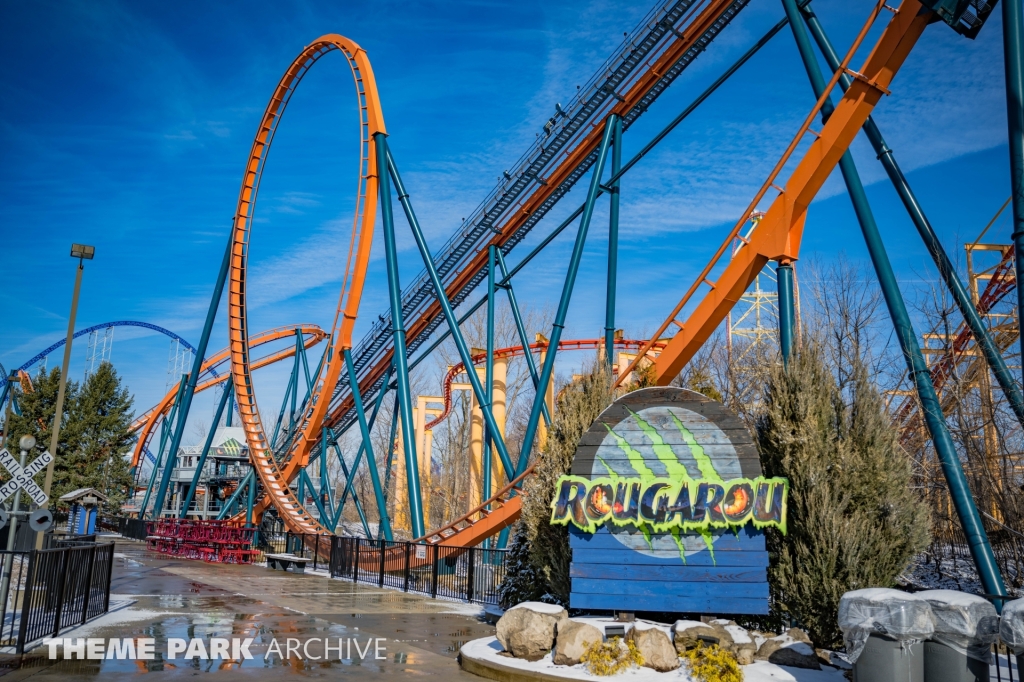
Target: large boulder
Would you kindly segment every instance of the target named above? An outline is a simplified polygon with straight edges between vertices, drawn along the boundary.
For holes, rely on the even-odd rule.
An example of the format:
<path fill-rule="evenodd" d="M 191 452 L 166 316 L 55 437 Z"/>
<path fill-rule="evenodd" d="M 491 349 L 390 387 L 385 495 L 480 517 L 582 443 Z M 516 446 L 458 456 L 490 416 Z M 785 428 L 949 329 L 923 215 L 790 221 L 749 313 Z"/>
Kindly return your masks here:
<path fill-rule="evenodd" d="M 637 624 L 627 633 L 627 640 L 631 640 L 644 659 L 643 667 L 650 668 L 660 672 L 666 672 L 677 669 L 680 663 L 676 649 L 668 634 L 659 628 L 651 625 Z"/>
<path fill-rule="evenodd" d="M 777 665 L 819 670 L 821 666 L 816 651 L 803 631 L 794 628 L 786 633 L 766 640 L 757 651 L 755 658 L 759 660 L 764 660 Z"/>
<path fill-rule="evenodd" d="M 567 611 L 560 606 L 538 602 L 524 602 L 506 611 L 496 625 L 496 637 L 503 647 L 515 657 L 531 661 L 539 660 L 551 651 L 555 638 L 556 627 L 559 622 L 567 619 Z"/>
<path fill-rule="evenodd" d="M 734 655 L 740 665 L 748 665 L 753 663 L 758 647 L 750 633 L 742 627 L 730 621 L 724 623 L 714 620 L 711 624 L 720 640 L 720 646 Z"/>
<path fill-rule="evenodd" d="M 699 642 L 720 641 L 720 634 L 710 625 L 697 621 L 679 620 L 672 627 L 675 649 L 679 654 L 696 647 Z"/>
<path fill-rule="evenodd" d="M 583 655 L 592 644 L 603 642 L 603 633 L 596 627 L 584 622 L 569 620 L 562 620 L 557 623 L 557 630 L 553 661 L 557 665 L 576 665 L 580 663 Z"/>

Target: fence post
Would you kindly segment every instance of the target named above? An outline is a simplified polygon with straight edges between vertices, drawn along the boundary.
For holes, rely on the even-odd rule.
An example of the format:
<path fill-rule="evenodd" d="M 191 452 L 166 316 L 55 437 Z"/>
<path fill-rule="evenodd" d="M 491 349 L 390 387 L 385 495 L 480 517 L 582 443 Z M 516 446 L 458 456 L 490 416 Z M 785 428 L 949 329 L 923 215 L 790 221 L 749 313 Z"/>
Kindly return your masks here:
<path fill-rule="evenodd" d="M 89 606 L 92 589 L 92 582 L 96 550 L 96 545 L 92 545 L 89 549 L 89 563 L 86 577 L 84 598 L 82 619 L 81 623 L 84 624 L 88 619 Z"/>
<path fill-rule="evenodd" d="M 380 539 L 380 556 L 379 583 L 379 587 L 383 587 L 384 583 L 385 567 L 385 540 L 382 536 Z"/>
<path fill-rule="evenodd" d="M 108 548 L 106 584 L 104 607 L 104 613 L 108 612 L 109 610 L 110 591 L 112 579 L 112 567 L 114 555 L 114 543 L 109 543 Z"/>
<path fill-rule="evenodd" d="M 22 609 L 16 646 L 16 654 L 23 654 L 25 646 L 28 626 L 28 617 L 31 609 L 33 586 L 37 564 L 37 550 L 32 549 L 29 558 L 29 564 L 28 573 L 26 577 L 24 591 L 22 598 Z M 59 622 L 60 606 L 58 605 L 57 613 Z M 54 636 L 58 633 L 55 628 Z M 17 598 L 15 595 L 15 609 Z M 24 563 L 24 555 L 22 555 L 22 560 Z"/>
<path fill-rule="evenodd" d="M 72 551 L 68 548 L 60 552 L 60 569 L 57 573 L 58 577 L 58 583 L 57 604 L 55 612 L 53 637 L 57 636 L 61 625 L 61 621 L 66 589 L 66 583 L 68 579 L 68 554 Z"/>
<path fill-rule="evenodd" d="M 440 545 L 432 545 L 433 551 L 432 566 L 431 597 L 436 599 L 437 593 L 438 571 L 438 562 Z"/>
<path fill-rule="evenodd" d="M 355 546 L 353 566 L 353 582 L 358 582 L 358 573 L 360 558 L 360 540 L 362 539 L 357 537 L 355 540 Z"/>
<path fill-rule="evenodd" d="M 409 589 L 410 569 L 410 551 L 413 544 L 409 542 L 405 542 L 405 549 L 404 574 L 403 591 L 407 593 Z"/>
<path fill-rule="evenodd" d="M 466 600 L 472 602 L 474 594 L 475 558 L 476 547 L 470 547 L 468 551 L 467 583 Z"/>

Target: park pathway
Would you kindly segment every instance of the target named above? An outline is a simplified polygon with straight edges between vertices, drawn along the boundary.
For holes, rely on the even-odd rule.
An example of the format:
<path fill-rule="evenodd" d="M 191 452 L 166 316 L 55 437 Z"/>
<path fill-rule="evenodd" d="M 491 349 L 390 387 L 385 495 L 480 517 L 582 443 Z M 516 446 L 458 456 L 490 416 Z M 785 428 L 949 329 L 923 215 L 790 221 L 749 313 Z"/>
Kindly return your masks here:
<path fill-rule="evenodd" d="M 34 682 L 129 679 L 151 674 L 157 680 L 213 675 L 219 680 L 275 680 L 287 677 L 391 680 L 411 676 L 448 682 L 480 680 L 460 670 L 455 657 L 464 641 L 494 634 L 494 627 L 483 621 L 480 607 L 326 578 L 324 572 L 294 575 L 253 566 L 215 564 L 179 559 L 148 551 L 142 543 L 117 540 L 112 586 L 112 602 L 132 599 L 135 603 L 62 636 L 102 638 L 154 638 L 155 660 L 50 660 L 48 647 L 37 647 L 21 660 L 0 661 L 0 675 L 9 681 L 30 679 Z M 249 649 L 255 658 L 241 662 L 166 657 L 168 638 L 200 638 L 208 644 L 211 637 L 255 639 Z M 283 654 L 291 643 L 295 648 L 288 657 L 267 652 L 275 638 Z M 323 639 L 330 640 L 330 656 L 323 661 Z M 336 648 L 340 637 L 343 647 L 340 656 Z"/>

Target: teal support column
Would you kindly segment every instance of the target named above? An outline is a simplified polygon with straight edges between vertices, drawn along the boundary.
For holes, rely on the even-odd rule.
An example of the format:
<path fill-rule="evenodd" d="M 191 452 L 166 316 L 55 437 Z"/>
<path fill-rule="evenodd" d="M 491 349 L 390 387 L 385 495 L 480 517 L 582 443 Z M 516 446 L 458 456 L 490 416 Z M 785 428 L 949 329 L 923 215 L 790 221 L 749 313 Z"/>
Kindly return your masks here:
<path fill-rule="evenodd" d="M 917 229 L 974 337 L 1018 421 L 1024 427 L 1024 398 L 1005 361 L 973 303 L 969 293 L 957 274 L 955 269 L 890 149 L 873 119 L 869 117 L 862 128 Z M 840 60 L 814 12 L 807 6 L 802 11 L 809 30 L 832 71 L 839 68 Z M 843 75 L 839 81 L 845 91 L 852 82 L 849 76 Z"/>
<path fill-rule="evenodd" d="M 192 400 L 205 356 L 228 273 L 230 262 L 232 240 L 230 236 L 214 288 L 200 340 L 196 348 L 192 369 L 188 376 L 187 384 L 182 394 L 178 409 L 177 425 L 172 434 L 168 462 L 165 468 L 165 474 L 156 500 L 157 514 L 162 507 L 170 477 L 170 473 L 176 466 L 177 454 L 185 428 Z"/>
<path fill-rule="evenodd" d="M 927 427 L 950 490 L 950 494 L 965 534 L 985 592 L 995 596 L 1007 595 L 1005 587 L 944 417 L 939 401 L 895 276 L 851 154 L 848 150 L 840 160 L 840 167 L 892 320 L 896 336 L 908 365 L 908 370 L 916 388 Z M 825 84 L 794 0 L 782 0 L 816 98 L 823 94 Z M 828 115 L 822 106 L 822 116 Z"/>
<path fill-rule="evenodd" d="M 322 503 L 327 509 L 334 510 L 335 506 L 329 478 L 329 472 L 327 452 L 329 429 L 325 426 L 322 430 L 321 450 L 320 457 L 320 495 Z"/>
<path fill-rule="evenodd" d="M 297 408 L 297 398 L 299 382 L 299 370 L 301 363 L 301 332 L 296 329 L 296 344 L 295 357 L 293 365 L 293 377 L 290 408 L 288 422 L 288 434 L 289 440 L 294 438 L 295 425 Z"/>
<path fill-rule="evenodd" d="M 410 517 L 412 534 L 415 538 L 424 537 L 425 532 L 416 447 L 412 406 L 398 264 L 395 240 L 387 141 L 385 133 L 376 133 L 374 137 L 376 152 L 381 214 L 385 243 L 385 255 L 387 270 L 393 334 L 393 359 L 398 384 L 397 388 L 402 422 L 406 427 L 402 431 L 406 467 Z M 382 502 L 378 484 L 375 492 L 378 496 L 378 505 Z M 353 369 L 352 373 L 353 391 L 357 393 Z M 392 541 L 390 526 L 386 540 Z M 377 465 L 374 461 L 371 471 Z"/>
<path fill-rule="evenodd" d="M 613 135 L 616 117 L 613 113 L 605 123 L 603 136 L 600 144 L 586 203 L 580 220 L 580 224 L 567 271 L 566 277 L 551 334 L 549 339 L 550 343 L 541 372 L 538 386 L 525 433 L 521 452 L 515 473 L 516 478 L 524 472 L 528 465 L 544 399 L 544 394 L 552 377 L 556 352 L 564 326 L 589 227 L 598 195 L 601 187 L 601 179 Z"/>
<path fill-rule="evenodd" d="M 511 480 L 514 467 L 509 456 L 504 440 L 497 426 L 488 396 L 473 368 L 472 357 L 439 275 L 428 246 L 400 177 L 396 163 L 385 145 L 383 151 L 388 163 L 387 167 L 393 180 L 426 270 L 462 361 L 467 370 L 467 375 L 484 420 L 485 428 L 490 432 L 493 444 L 505 468 L 506 476 Z M 411 417 L 408 421 L 404 412 L 402 416 L 403 424 L 412 424 Z M 412 429 L 403 428 L 403 436 Z M 422 532 L 416 536 L 422 538 Z"/>
<path fill-rule="evenodd" d="M 1015 250 L 1015 269 L 1017 282 L 1024 282 L 1024 34 L 1024 11 L 1021 0 L 1003 0 L 1002 10 L 1004 62 L 1008 121 L 1008 135 L 1010 162 L 1013 227 L 1012 237 Z M 1024 286 L 1017 286 L 1018 320 L 1024 319 Z M 1019 341 L 1024 349 L 1024 334 Z"/>
<path fill-rule="evenodd" d="M 397 428 L 399 421 L 397 417 L 398 413 L 397 395 L 392 413 L 392 419 L 388 444 L 388 452 L 385 463 L 385 475 L 384 484 L 385 502 L 387 499 L 387 495 L 389 488 L 389 484 L 393 466 L 393 460 L 395 452 L 395 447 L 397 435 Z"/>
<path fill-rule="evenodd" d="M 493 244 L 488 247 L 488 280 L 487 303 L 486 338 L 485 383 L 486 399 L 489 406 L 493 405 L 494 359 L 495 307 L 495 301 L 496 289 L 495 285 L 496 255 L 496 248 Z M 482 456 L 483 460 L 482 473 L 483 477 L 482 486 L 482 498 L 485 500 L 491 498 L 492 463 L 491 434 L 490 429 L 485 422 Z M 475 373 L 475 369 L 470 365 L 466 370 Z"/>
<path fill-rule="evenodd" d="M 218 405 L 211 429 L 208 434 L 199 458 L 194 475 L 179 513 L 179 518 L 185 518 L 189 507 L 193 499 L 199 481 L 221 417 L 227 403 L 229 403 L 232 394 L 230 377 L 225 383 L 225 387 Z"/>
<path fill-rule="evenodd" d="M 607 186 L 610 194 L 609 219 L 609 239 L 607 264 L 605 343 L 605 357 L 610 372 L 615 365 L 614 348 L 616 293 L 620 194 L 620 181 L 616 176 L 621 172 L 622 140 L 622 123 L 620 118 L 616 116 L 613 123 L 613 132 L 611 166 L 611 173 L 614 180 Z"/>
<path fill-rule="evenodd" d="M 247 501 L 246 524 L 247 527 L 252 527 L 254 518 L 254 510 L 256 495 L 257 481 L 254 476 L 250 476 L 249 482 L 247 486 Z"/>
<path fill-rule="evenodd" d="M 779 264 L 777 271 L 780 350 L 784 364 L 788 365 L 794 344 L 795 330 L 794 282 L 792 264 Z"/>
<path fill-rule="evenodd" d="M 357 378 L 349 349 L 344 349 L 343 352 L 358 421 L 366 453 L 367 465 L 379 512 L 380 520 L 380 527 L 378 535 L 388 541 L 393 541 L 393 537 L 376 461 L 373 452 L 370 435 Z M 419 522 L 422 526 L 422 513 L 420 508 Z M 422 537 L 426 532 L 422 532 L 415 537 Z M 357 469 L 354 463 L 353 470 L 353 475 Z M 401 372 L 399 371 L 399 381 L 401 384 Z M 418 493 L 418 480 L 415 491 Z M 353 480 L 350 475 L 349 481 Z"/>
<path fill-rule="evenodd" d="M 539 385 L 539 378 L 535 361 L 532 354 L 529 350 L 530 344 L 509 276 L 509 272 L 500 249 L 496 249 L 496 254 L 503 279 L 506 283 L 499 286 L 505 289 L 516 327 L 519 340 L 524 349 L 524 356 L 535 391 Z M 547 425 L 551 425 L 551 418 L 547 408 L 546 403 L 542 403 L 543 407 L 542 415 Z"/>
<path fill-rule="evenodd" d="M 165 448 L 168 436 L 174 443 L 174 430 L 179 422 L 176 418 L 181 404 L 181 400 L 187 386 L 187 375 L 183 375 L 178 387 L 178 391 L 169 414 L 163 425 L 163 430 L 159 449 L 154 467 L 140 510 L 140 518 L 144 518 L 146 509 L 154 486 L 161 461 L 165 462 L 164 467 L 165 474 L 161 479 L 160 490 L 166 493 L 166 487 L 169 482 L 168 470 L 173 470 L 173 464 L 176 460 L 168 450 L 168 457 L 164 457 Z M 163 495 L 158 493 L 154 506 L 153 518 L 158 518 L 163 508 Z"/>
<path fill-rule="evenodd" d="M 233 407 L 235 403 L 233 395 L 233 388 L 230 384 L 230 382 L 226 382 L 224 390 L 232 394 L 232 397 L 228 400 L 227 409 L 227 414 L 225 418 L 225 426 L 230 427 L 232 426 L 232 421 Z"/>

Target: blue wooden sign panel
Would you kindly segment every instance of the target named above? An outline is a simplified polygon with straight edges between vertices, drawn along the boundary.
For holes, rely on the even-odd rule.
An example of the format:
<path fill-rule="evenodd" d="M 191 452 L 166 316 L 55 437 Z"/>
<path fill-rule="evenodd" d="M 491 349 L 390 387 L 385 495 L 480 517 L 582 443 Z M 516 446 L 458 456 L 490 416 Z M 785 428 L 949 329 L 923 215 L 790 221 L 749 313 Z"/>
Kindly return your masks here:
<path fill-rule="evenodd" d="M 606 523 L 591 534 L 569 523 L 572 558 L 570 607 L 597 610 L 678 612 L 716 614 L 768 614 L 767 554 L 763 532 L 750 524 L 737 528 L 655 532 L 649 527 Z M 757 479 L 762 473 L 755 444 L 743 422 L 724 406 L 697 393 L 675 388 L 648 388 L 625 395 L 605 410 L 580 440 L 570 474 L 588 479 L 626 477 L 655 478 L 671 476 L 705 480 Z"/>

